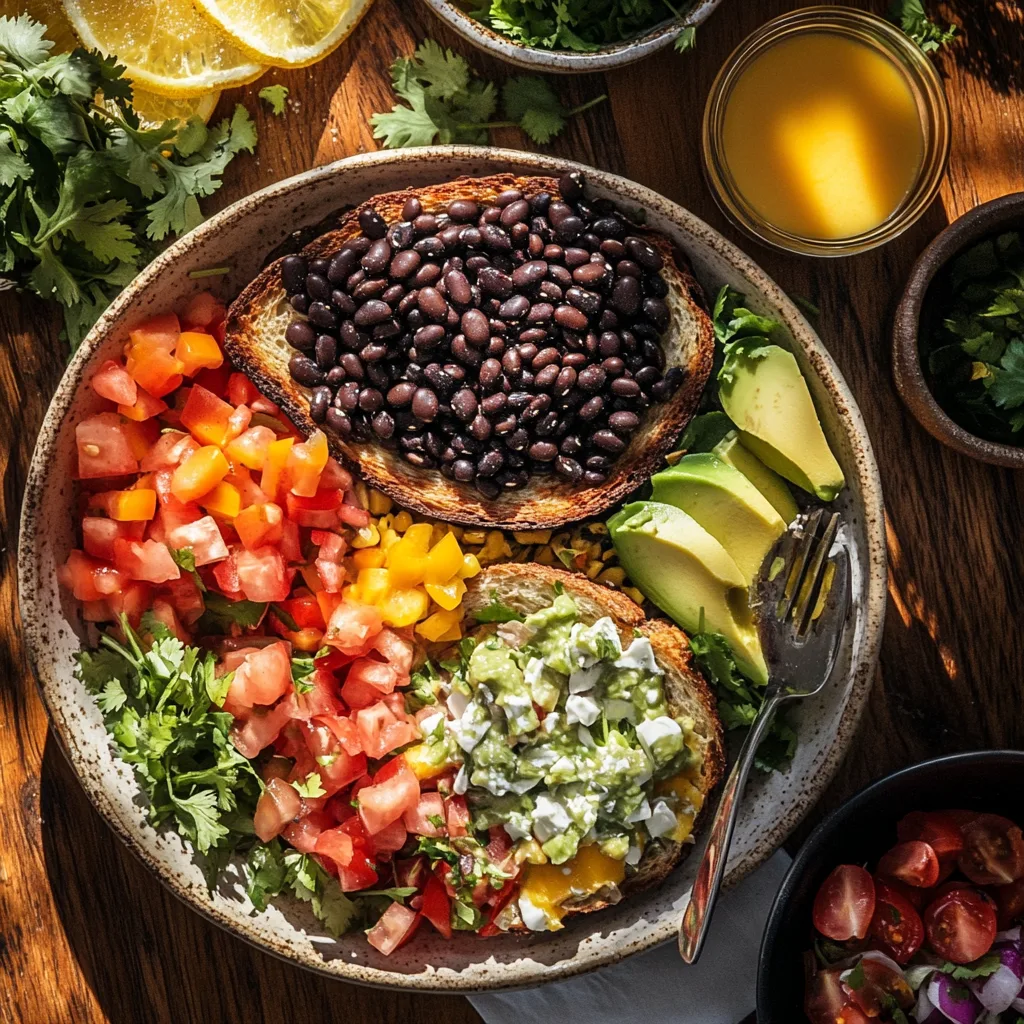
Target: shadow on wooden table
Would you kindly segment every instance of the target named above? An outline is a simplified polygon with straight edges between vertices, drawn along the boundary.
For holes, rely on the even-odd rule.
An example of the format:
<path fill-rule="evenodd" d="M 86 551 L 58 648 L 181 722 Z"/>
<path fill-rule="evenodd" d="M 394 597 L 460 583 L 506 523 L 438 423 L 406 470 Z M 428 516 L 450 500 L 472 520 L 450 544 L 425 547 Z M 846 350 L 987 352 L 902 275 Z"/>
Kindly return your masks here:
<path fill-rule="evenodd" d="M 452 1024 L 479 1020 L 464 999 L 386 993 L 329 980 L 280 961 L 237 940 L 179 902 L 121 843 L 88 801 L 52 733 L 47 738 L 41 772 L 42 848 L 53 898 L 67 941 L 89 986 L 110 1022 L 121 1024 L 145 1020 L 149 1024 L 213 1024 L 265 1020 L 347 1022 L 418 1024 L 442 1019 Z"/>

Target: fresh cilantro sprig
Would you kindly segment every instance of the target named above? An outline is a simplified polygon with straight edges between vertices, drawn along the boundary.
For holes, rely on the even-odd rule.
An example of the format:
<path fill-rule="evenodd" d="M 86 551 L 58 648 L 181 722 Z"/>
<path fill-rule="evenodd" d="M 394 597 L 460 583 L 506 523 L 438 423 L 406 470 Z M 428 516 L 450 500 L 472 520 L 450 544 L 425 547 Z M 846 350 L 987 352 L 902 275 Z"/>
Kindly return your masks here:
<path fill-rule="evenodd" d="M 227 165 L 240 150 L 253 150 L 257 133 L 244 107 L 237 106 L 231 119 L 209 128 L 197 117 L 144 128 L 133 108 L 131 86 L 115 59 L 82 49 L 54 55 L 45 27 L 26 14 L 0 18 L 0 275 L 63 306 L 66 335 L 74 348 L 117 292 L 133 278 L 138 267 L 149 261 L 165 238 L 191 229 L 203 220 L 197 200 L 214 192 Z"/>
<path fill-rule="evenodd" d="M 286 101 L 289 94 L 289 90 L 286 86 L 278 84 L 266 86 L 259 91 L 258 96 L 263 101 L 270 107 L 272 113 L 276 116 L 280 116 L 286 111 Z"/>
<path fill-rule="evenodd" d="M 565 108 L 549 84 L 537 76 L 516 76 L 508 79 L 500 90 L 504 118 L 495 119 L 499 96 L 496 85 L 479 77 L 462 57 L 427 38 L 410 58 L 400 57 L 392 65 L 392 85 L 395 95 L 407 105 L 396 104 L 388 113 L 376 113 L 370 118 L 375 138 L 383 141 L 385 149 L 456 143 L 486 144 L 491 128 L 519 127 L 537 144 L 545 144 L 564 129 L 567 120 L 604 100 L 603 95 L 571 109 Z"/>
<path fill-rule="evenodd" d="M 586 53 L 639 34 L 668 19 L 682 17 L 682 10 L 693 5 L 680 1 L 675 3 L 664 0 L 474 0 L 468 12 L 493 30 L 527 46 L 549 49 L 563 49 Z M 689 43 L 677 44 L 679 51 L 692 47 L 693 27 L 683 30 L 690 33 Z"/>
<path fill-rule="evenodd" d="M 513 621 L 523 622 L 523 616 L 513 608 L 499 599 L 496 592 L 492 591 L 491 600 L 489 604 L 472 612 L 473 618 L 479 623 L 503 623 Z"/>
<path fill-rule="evenodd" d="M 923 5 L 922 0 L 893 0 L 888 16 L 890 21 L 897 25 L 925 52 L 932 52 L 954 40 L 957 30 L 955 25 L 948 25 L 944 28 L 929 19 Z"/>

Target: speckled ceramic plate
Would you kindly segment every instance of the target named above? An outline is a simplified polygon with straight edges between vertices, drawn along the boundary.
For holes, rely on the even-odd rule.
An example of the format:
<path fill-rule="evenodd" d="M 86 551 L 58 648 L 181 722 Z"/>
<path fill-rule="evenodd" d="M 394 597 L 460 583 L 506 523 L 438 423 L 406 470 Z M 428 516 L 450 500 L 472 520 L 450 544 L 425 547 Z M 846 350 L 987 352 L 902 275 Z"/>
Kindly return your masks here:
<path fill-rule="evenodd" d="M 225 298 L 234 294 L 257 272 L 265 254 L 299 226 L 315 224 L 330 211 L 385 191 L 440 182 L 462 175 L 557 173 L 570 165 L 585 171 L 593 191 L 646 209 L 648 225 L 670 237 L 688 256 L 709 294 L 726 282 L 745 293 L 751 309 L 780 319 L 790 331 L 793 349 L 809 383 L 826 433 L 849 481 L 839 503 L 848 524 L 853 556 L 853 608 L 846 627 L 839 670 L 825 692 L 799 710 L 800 747 L 790 771 L 755 781 L 744 800 L 729 867 L 733 883 L 769 856 L 816 801 L 850 743 L 869 692 L 881 634 L 885 595 L 882 499 L 875 461 L 861 416 L 831 357 L 799 312 L 774 283 L 740 251 L 690 213 L 644 187 L 609 174 L 536 155 L 497 149 L 447 147 L 361 155 L 301 174 L 256 193 L 221 212 L 164 252 L 117 298 L 76 353 L 51 403 L 34 455 L 22 515 L 19 565 L 21 610 L 27 640 L 53 727 L 91 800 L 121 838 L 179 896 L 214 921 L 260 947 L 302 965 L 350 981 L 423 990 L 481 990 L 528 985 L 573 975 L 616 961 L 673 937 L 696 869 L 692 856 L 662 886 L 599 913 L 573 918 L 564 931 L 481 940 L 464 934 L 447 943 L 429 929 L 388 959 L 381 956 L 358 934 L 329 940 L 303 905 L 285 901 L 256 916 L 242 897 L 239 873 L 230 873 L 217 892 L 208 893 L 198 864 L 175 832 L 156 832 L 145 823 L 130 770 L 112 755 L 98 710 L 71 670 L 84 630 L 73 601 L 59 591 L 55 571 L 73 545 L 74 425 L 95 410 L 97 399 L 82 383 L 102 360 L 118 355 L 131 325 L 209 286 L 210 280 L 192 281 L 189 271 L 228 265 L 233 269 L 220 283 Z"/>
<path fill-rule="evenodd" d="M 684 0 L 676 6 L 683 17 L 668 19 L 635 36 L 591 52 L 582 52 L 563 49 L 553 50 L 527 46 L 491 29 L 467 13 L 451 0 L 423 0 L 439 18 L 469 42 L 503 60 L 524 68 L 552 73 L 591 73 L 609 70 L 630 64 L 662 49 L 674 42 L 685 28 L 699 26 L 723 0 Z"/>

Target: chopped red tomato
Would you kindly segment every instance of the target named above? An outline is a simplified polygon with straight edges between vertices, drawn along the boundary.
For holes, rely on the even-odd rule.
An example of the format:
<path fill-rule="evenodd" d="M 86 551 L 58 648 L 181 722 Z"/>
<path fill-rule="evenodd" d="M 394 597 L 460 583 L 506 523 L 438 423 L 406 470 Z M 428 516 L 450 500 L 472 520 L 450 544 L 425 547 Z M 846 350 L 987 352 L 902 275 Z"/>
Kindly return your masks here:
<path fill-rule="evenodd" d="M 373 606 L 345 602 L 337 606 L 330 616 L 325 635 L 325 642 L 347 653 L 361 652 L 367 642 L 379 633 L 383 627 L 383 620 L 380 610 Z"/>
<path fill-rule="evenodd" d="M 452 933 L 451 920 L 451 904 L 443 883 L 432 874 L 428 874 L 423 892 L 423 900 L 421 908 L 422 916 L 441 934 L 447 939 L 451 938 Z"/>
<path fill-rule="evenodd" d="M 114 543 L 115 566 L 133 579 L 158 584 L 179 578 L 180 569 L 173 559 L 166 545 L 154 540 L 136 541 L 118 538 Z"/>
<path fill-rule="evenodd" d="M 265 426 L 257 426 L 248 428 L 228 443 L 225 453 L 232 462 L 242 465 L 251 470 L 259 471 L 263 469 L 271 445 L 276 439 L 276 434 L 269 428 Z"/>
<path fill-rule="evenodd" d="M 109 518 L 85 516 L 82 521 L 83 547 L 88 555 L 110 562 L 114 557 L 114 541 L 119 538 L 141 540 L 144 523 L 120 522 Z"/>
<path fill-rule="evenodd" d="M 186 433 L 175 430 L 170 430 L 160 436 L 152 447 L 140 461 L 140 468 L 145 472 L 175 468 L 200 446 Z"/>
<path fill-rule="evenodd" d="M 436 792 L 426 792 L 421 794 L 418 802 L 414 808 L 407 810 L 403 816 L 403 821 L 407 830 L 415 834 L 431 837 L 439 837 L 446 834 L 444 805 L 442 797 Z"/>
<path fill-rule="evenodd" d="M 212 516 L 204 516 L 194 522 L 180 525 L 169 531 L 167 538 L 169 545 L 176 549 L 187 548 L 193 551 L 196 566 L 206 565 L 229 557 L 229 552 L 216 521 Z"/>
<path fill-rule="evenodd" d="M 464 796 L 456 795 L 446 799 L 446 823 L 449 836 L 455 837 L 467 835 L 470 818 L 468 807 Z"/>
<path fill-rule="evenodd" d="M 397 902 L 393 902 L 369 932 L 367 936 L 368 941 L 385 956 L 389 955 L 411 938 L 420 922 L 420 915 Z"/>
<path fill-rule="evenodd" d="M 272 602 L 286 600 L 290 590 L 290 576 L 280 551 L 268 545 L 252 551 L 241 548 L 236 549 L 233 556 L 241 590 L 249 601 Z"/>
<path fill-rule="evenodd" d="M 330 858 L 338 868 L 347 867 L 352 861 L 355 850 L 352 837 L 339 827 L 322 831 L 317 838 L 314 848 L 314 852 L 324 857 Z"/>
<path fill-rule="evenodd" d="M 172 351 L 180 332 L 180 324 L 177 316 L 172 313 L 164 313 L 151 318 L 140 324 L 129 333 L 131 344 L 151 343 L 160 346 L 168 352 Z"/>
<path fill-rule="evenodd" d="M 416 777 L 403 761 L 398 770 L 390 777 L 378 782 L 379 772 L 372 785 L 359 790 L 359 815 L 368 832 L 373 835 L 400 818 L 408 810 L 415 806 L 419 798 L 419 786 Z"/>
<path fill-rule="evenodd" d="M 140 387 L 138 391 L 136 401 L 132 404 L 118 404 L 118 412 L 129 420 L 137 422 L 148 421 L 169 409 L 167 403 L 158 398 L 154 397 Z"/>
<path fill-rule="evenodd" d="M 232 701 L 244 706 L 271 705 L 292 688 L 291 661 L 289 650 L 284 642 L 278 642 L 248 654 L 243 662 L 237 669 L 229 690 L 229 696 Z"/>
<path fill-rule="evenodd" d="M 100 367 L 92 377 L 90 382 L 93 389 L 100 396 L 115 403 L 134 407 L 138 397 L 138 388 L 134 380 L 122 364 L 108 359 Z"/>
<path fill-rule="evenodd" d="M 78 455 L 78 474 L 81 479 L 89 479 L 138 473 L 139 463 L 132 451 L 129 440 L 123 428 L 123 422 L 116 413 L 101 413 L 80 422 L 75 430 Z"/>
<path fill-rule="evenodd" d="M 409 721 L 400 719 L 382 700 L 374 705 L 360 709 L 353 714 L 363 750 L 372 758 L 381 758 L 386 754 L 419 738 L 419 729 Z M 344 700 L 345 687 L 342 691 Z"/>
<path fill-rule="evenodd" d="M 233 407 L 203 387 L 196 385 L 190 389 L 186 403 L 180 414 L 181 422 L 200 443 L 207 445 L 214 445 L 222 447 L 227 444 L 231 430 L 230 422 L 234 411 Z"/>
<path fill-rule="evenodd" d="M 275 741 L 290 718 L 288 706 L 284 702 L 272 708 L 256 708 L 248 718 L 236 720 L 231 729 L 231 737 L 233 745 L 244 757 L 253 758 Z"/>

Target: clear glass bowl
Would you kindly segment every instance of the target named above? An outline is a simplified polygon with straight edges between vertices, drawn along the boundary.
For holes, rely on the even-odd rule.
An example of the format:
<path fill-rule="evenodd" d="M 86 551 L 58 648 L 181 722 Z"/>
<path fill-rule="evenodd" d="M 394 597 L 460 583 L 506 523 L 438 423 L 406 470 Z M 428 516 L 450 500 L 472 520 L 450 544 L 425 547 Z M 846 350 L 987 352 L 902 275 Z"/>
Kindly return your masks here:
<path fill-rule="evenodd" d="M 798 10 L 771 20 L 744 40 L 723 65 L 713 84 L 705 107 L 702 142 L 705 174 L 718 203 L 732 222 L 764 243 L 783 250 L 818 256 L 844 256 L 874 248 L 898 236 L 920 217 L 936 196 L 946 169 L 950 143 L 950 114 L 941 79 L 934 65 L 924 52 L 900 30 L 877 16 L 861 11 L 842 7 L 818 6 Z M 743 72 L 767 49 L 785 39 L 809 32 L 825 32 L 854 39 L 890 59 L 902 72 L 913 93 L 919 114 L 923 138 L 923 154 L 915 183 L 895 211 L 878 226 L 856 235 L 833 239 L 806 237 L 788 232 L 766 220 L 741 194 L 725 160 L 723 135 L 726 109 L 733 89 Z"/>

